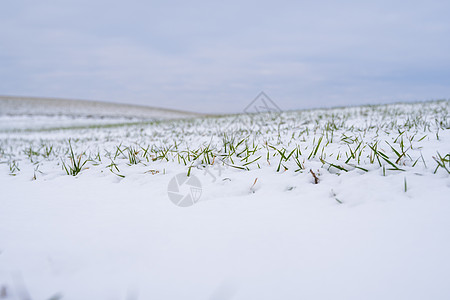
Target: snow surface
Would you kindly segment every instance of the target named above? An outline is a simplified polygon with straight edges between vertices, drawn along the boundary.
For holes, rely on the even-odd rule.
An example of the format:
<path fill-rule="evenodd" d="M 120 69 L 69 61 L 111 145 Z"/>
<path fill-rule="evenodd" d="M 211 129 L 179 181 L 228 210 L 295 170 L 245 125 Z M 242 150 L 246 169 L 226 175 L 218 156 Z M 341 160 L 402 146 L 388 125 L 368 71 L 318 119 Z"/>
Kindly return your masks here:
<path fill-rule="evenodd" d="M 437 152 L 443 156 L 450 152 L 450 134 L 447 111 L 450 105 L 448 101 L 363 108 L 350 108 L 283 113 L 280 120 L 263 118 L 267 123 L 258 123 L 257 134 L 247 141 L 262 145 L 249 160 L 265 153 L 263 140 L 281 150 L 301 145 L 303 169 L 295 173 L 296 163 L 286 159 L 281 170 L 276 171 L 280 155 L 270 149 L 270 160 L 262 159 L 247 165 L 248 171 L 230 167 L 238 164 L 238 157 L 234 157 L 234 164 L 219 163 L 221 137 L 211 134 L 218 129 L 244 136 L 250 132 L 240 132 L 255 123 L 245 115 L 238 118 L 209 118 L 115 127 L 34 131 L 0 132 L 0 299 L 152 299 L 450 299 L 450 176 L 442 167 L 435 170 Z M 178 162 L 176 154 L 207 145 L 215 145 L 216 160 L 208 166 L 203 160 L 192 165 L 190 173 L 201 181 L 202 193 L 199 202 L 189 207 L 178 207 L 169 200 L 167 189 L 169 181 L 177 174 L 187 172 L 189 165 Z M 391 160 L 395 161 L 395 154 L 385 141 L 398 150 L 401 136 L 411 148 L 394 164 L 405 171 L 390 170 L 387 163 L 370 162 L 370 148 L 363 148 L 360 164 L 343 162 L 357 143 L 346 144 L 342 135 L 357 137 L 369 146 L 375 139 Z M 323 154 L 308 158 L 324 127 L 314 120 L 328 121 L 332 115 L 346 124 L 336 128 L 334 140 L 319 150 Z M 60 163 L 67 160 L 68 137 L 77 155 L 84 151 L 92 158 L 77 176 L 67 176 Z M 143 150 L 138 150 L 142 163 L 130 164 L 125 154 L 113 154 L 122 145 L 155 145 L 154 159 L 144 160 Z M 156 157 L 164 146 L 173 145 L 175 140 L 178 148 L 168 159 Z M 345 167 L 349 172 L 334 169 L 319 159 Z M 44 145 L 54 147 L 53 153 L 44 158 Z M 404 125 L 416 116 L 422 116 L 415 126 Z M 26 155 L 28 147 L 41 154 Z M 290 137 L 306 128 L 309 133 Z M 10 170 L 14 160 L 20 170 Z M 311 170 L 320 180 L 315 185 Z M 111 160 L 116 163 L 119 171 L 110 166 Z M 394 142 L 404 128 L 410 128 Z M 338 150 L 345 159 L 335 157 Z M 95 162 L 96 152 L 103 158 Z"/>

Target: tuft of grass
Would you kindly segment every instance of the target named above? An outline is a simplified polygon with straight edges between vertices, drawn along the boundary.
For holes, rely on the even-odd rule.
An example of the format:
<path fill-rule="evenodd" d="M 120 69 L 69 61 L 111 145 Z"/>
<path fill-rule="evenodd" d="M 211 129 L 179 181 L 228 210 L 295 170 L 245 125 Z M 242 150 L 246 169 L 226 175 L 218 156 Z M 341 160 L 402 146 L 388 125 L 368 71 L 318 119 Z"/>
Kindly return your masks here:
<path fill-rule="evenodd" d="M 130 165 L 135 165 L 139 163 L 140 161 L 139 156 L 138 158 L 139 150 L 137 150 L 131 146 L 129 147 L 127 147 L 127 155 L 129 162 Z"/>
<path fill-rule="evenodd" d="M 111 164 L 107 166 L 109 168 L 110 172 L 119 177 L 124 178 L 125 178 L 125 176 L 121 174 L 120 173 L 119 175 L 120 171 L 116 163 L 110 158 L 111 162 Z"/>
<path fill-rule="evenodd" d="M 437 157 L 433 155 L 433 159 L 436 161 L 437 165 L 435 170 L 434 173 L 436 173 L 439 168 L 443 168 L 444 169 L 450 174 L 450 153 L 444 156 L 440 156 L 442 155 L 438 152 L 437 153 Z M 445 165 L 448 164 L 448 166 Z"/>
<path fill-rule="evenodd" d="M 20 171 L 19 165 L 17 161 L 13 160 L 11 161 L 10 161 L 9 165 L 10 175 L 12 176 L 16 176 L 18 171 Z"/>
<path fill-rule="evenodd" d="M 85 154 L 84 152 L 79 155 L 76 155 L 73 150 L 71 143 L 71 141 L 69 138 L 69 158 L 70 162 L 66 163 L 62 160 L 63 169 L 65 170 L 67 175 L 75 176 L 79 174 L 81 171 L 83 167 L 87 162 L 87 159 L 82 159 Z"/>

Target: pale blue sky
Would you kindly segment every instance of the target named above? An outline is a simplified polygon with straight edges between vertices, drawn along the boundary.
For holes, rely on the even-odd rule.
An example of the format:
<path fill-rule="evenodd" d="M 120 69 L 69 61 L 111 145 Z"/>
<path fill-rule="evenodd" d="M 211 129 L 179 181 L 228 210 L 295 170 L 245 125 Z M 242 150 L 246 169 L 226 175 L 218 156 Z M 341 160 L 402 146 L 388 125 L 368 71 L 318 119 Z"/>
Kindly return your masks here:
<path fill-rule="evenodd" d="M 450 98 L 450 1 L 314 1 L 151 1 L 71 1 L 17 1 L 2 1 L 0 6 L 0 94 L 76 98 L 139 104 L 204 112 L 237 112 L 243 109 L 262 89 L 283 109 Z"/>

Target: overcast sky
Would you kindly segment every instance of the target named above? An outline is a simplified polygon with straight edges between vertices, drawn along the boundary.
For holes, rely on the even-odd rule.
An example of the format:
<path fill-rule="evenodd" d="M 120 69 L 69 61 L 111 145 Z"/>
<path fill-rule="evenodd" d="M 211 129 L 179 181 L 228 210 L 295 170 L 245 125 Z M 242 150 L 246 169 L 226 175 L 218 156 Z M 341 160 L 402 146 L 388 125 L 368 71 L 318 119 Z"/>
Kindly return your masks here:
<path fill-rule="evenodd" d="M 240 112 L 260 91 L 264 91 L 283 109 L 288 109 L 450 98 L 450 1 L 269 1 L 112 1 L 94 0 L 54 1 L 42 0 L 25 1 L 15 0 L 0 2 L 0 95 L 18 95 L 75 98 L 139 104 L 204 112 Z"/>

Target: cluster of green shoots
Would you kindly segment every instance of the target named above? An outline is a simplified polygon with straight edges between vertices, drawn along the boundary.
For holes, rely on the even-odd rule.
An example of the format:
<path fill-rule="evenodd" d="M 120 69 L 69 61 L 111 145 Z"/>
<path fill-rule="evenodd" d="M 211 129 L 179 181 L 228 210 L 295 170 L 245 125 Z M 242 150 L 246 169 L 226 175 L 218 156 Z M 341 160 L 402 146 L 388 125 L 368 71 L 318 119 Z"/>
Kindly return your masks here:
<path fill-rule="evenodd" d="M 24 135 L 19 142 L 28 144 L 21 152 L 33 165 L 43 160 L 58 160 L 66 174 L 76 176 L 90 166 L 103 167 L 120 177 L 126 176 L 120 170 L 125 166 L 142 165 L 151 167 L 152 174 L 157 173 L 158 163 L 175 163 L 186 167 L 186 171 L 189 176 L 192 169 L 219 164 L 242 171 L 263 168 L 272 168 L 276 172 L 308 172 L 320 167 L 336 174 L 352 171 L 365 172 L 380 170 L 383 176 L 388 172 L 401 172 L 413 168 L 427 169 L 429 163 L 435 163 L 431 170 L 435 173 L 440 170 L 450 173 L 450 152 L 435 151 L 433 156 L 424 157 L 422 152 L 442 143 L 442 133 L 450 129 L 449 101 L 357 107 L 250 115 L 211 117 L 183 120 L 154 122 L 101 127 L 64 129 L 64 137 L 52 138 L 53 132 L 45 132 L 48 140 L 30 141 Z M 9 155 L 11 173 L 17 173 L 19 169 L 13 152 L 4 150 L 18 148 L 11 146 L 12 141 L 2 141 L 0 152 L 4 156 Z"/>

